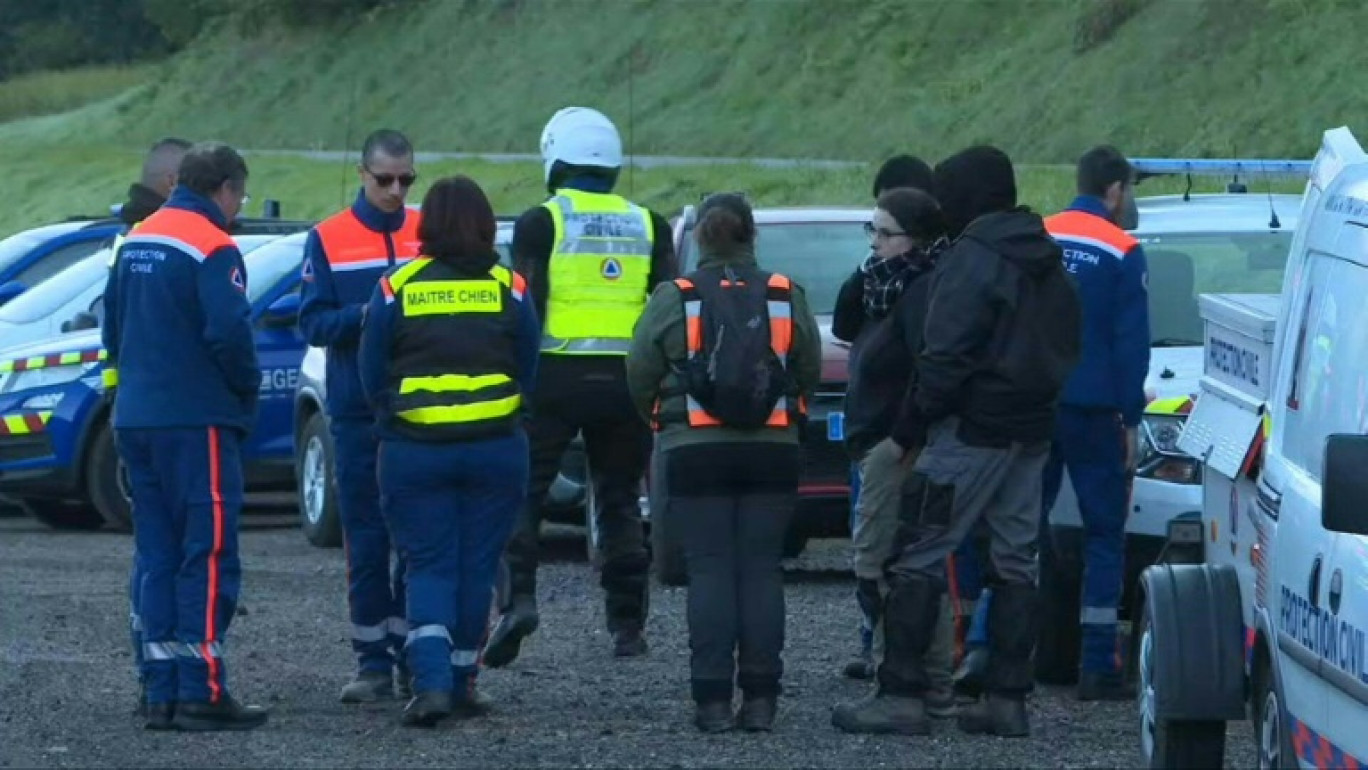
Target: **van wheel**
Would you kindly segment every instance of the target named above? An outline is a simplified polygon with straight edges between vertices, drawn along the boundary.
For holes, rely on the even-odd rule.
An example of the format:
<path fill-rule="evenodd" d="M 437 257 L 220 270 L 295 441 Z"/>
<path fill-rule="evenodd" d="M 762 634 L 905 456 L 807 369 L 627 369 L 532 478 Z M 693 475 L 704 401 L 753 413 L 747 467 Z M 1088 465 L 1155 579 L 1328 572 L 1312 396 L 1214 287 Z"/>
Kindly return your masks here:
<path fill-rule="evenodd" d="M 87 496 L 91 504 L 110 528 L 116 531 L 127 532 L 132 530 L 132 517 L 131 491 L 127 484 L 126 472 L 117 453 L 113 433 L 107 421 L 96 429 L 86 464 L 86 484 Z"/>
<path fill-rule="evenodd" d="M 1268 661 L 1260 660 L 1255 679 L 1255 721 L 1254 725 L 1257 741 L 1257 767 L 1261 770 L 1280 770 L 1299 767 L 1290 731 Z"/>
<path fill-rule="evenodd" d="M 64 531 L 93 531 L 101 529 L 105 524 L 104 518 L 91 505 L 75 504 L 52 500 L 25 500 L 22 506 L 36 519 L 52 529 Z"/>
<path fill-rule="evenodd" d="M 1161 654 L 1175 654 L 1175 646 L 1153 633 L 1150 607 L 1147 602 L 1141 620 L 1136 653 L 1137 689 L 1141 750 L 1149 768 L 1224 767 L 1224 756 L 1226 723 L 1222 721 L 1181 721 L 1160 719 L 1155 712 L 1158 699 L 1155 660 Z"/>
<path fill-rule="evenodd" d="M 324 415 L 316 412 L 307 421 L 297 443 L 296 472 L 298 504 L 303 532 L 312 545 L 323 548 L 339 547 L 342 543 L 342 535 L 334 474 L 334 450 L 332 438 Z"/>

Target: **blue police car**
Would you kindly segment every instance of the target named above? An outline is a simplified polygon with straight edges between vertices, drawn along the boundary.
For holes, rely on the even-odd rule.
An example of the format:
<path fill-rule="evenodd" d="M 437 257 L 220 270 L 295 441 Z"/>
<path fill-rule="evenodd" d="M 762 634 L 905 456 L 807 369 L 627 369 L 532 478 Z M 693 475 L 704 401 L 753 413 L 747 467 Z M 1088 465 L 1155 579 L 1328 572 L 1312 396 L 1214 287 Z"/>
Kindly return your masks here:
<path fill-rule="evenodd" d="M 0 352 L 0 496 L 19 503 L 35 517 L 58 529 L 95 529 L 106 525 L 123 531 L 130 527 L 130 508 L 109 425 L 110 398 L 103 392 L 102 375 L 107 362 L 98 330 L 82 330 Z M 248 491 L 288 490 L 294 486 L 291 416 L 300 363 L 306 347 L 296 328 L 305 231 L 312 223 L 277 220 L 257 230 L 291 232 L 247 253 L 248 292 L 263 378 L 256 426 L 243 446 Z"/>
<path fill-rule="evenodd" d="M 120 219 L 76 219 L 25 230 L 0 240 L 0 305 L 36 286 L 93 253 L 105 242 L 111 239 L 123 227 Z"/>

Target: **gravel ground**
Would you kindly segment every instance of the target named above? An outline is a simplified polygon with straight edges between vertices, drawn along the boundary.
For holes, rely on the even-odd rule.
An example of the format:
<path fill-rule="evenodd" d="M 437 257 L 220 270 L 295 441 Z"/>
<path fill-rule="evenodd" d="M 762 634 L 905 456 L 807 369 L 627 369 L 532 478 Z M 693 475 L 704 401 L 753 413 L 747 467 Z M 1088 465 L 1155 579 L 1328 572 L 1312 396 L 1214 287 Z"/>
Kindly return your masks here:
<path fill-rule="evenodd" d="M 786 692 L 774 734 L 701 737 L 690 724 L 683 590 L 655 588 L 648 634 L 653 649 L 645 659 L 615 661 L 603 626 L 601 594 L 583 560 L 582 538 L 570 531 L 550 534 L 541 580 L 542 626 L 510 669 L 485 672 L 481 684 L 497 701 L 499 712 L 484 720 L 447 723 L 430 732 L 399 727 L 399 704 L 346 708 L 335 698 L 351 671 L 341 551 L 309 547 L 287 517 L 253 516 L 242 536 L 245 615 L 236 619 L 230 633 L 229 683 L 244 701 L 272 706 L 271 724 L 252 733 L 195 735 L 144 732 L 130 712 L 136 695 L 128 641 L 125 592 L 131 539 L 119 535 L 56 533 L 29 519 L 0 518 L 0 766 L 279 767 L 408 766 L 751 767 L 1128 767 L 1140 763 L 1131 704 L 1078 704 L 1066 691 L 1039 689 L 1030 702 L 1034 733 L 1028 740 L 968 737 L 941 721 L 930 738 L 858 737 L 839 734 L 829 723 L 832 702 L 860 696 L 864 688 L 837 675 L 854 641 L 852 579 L 842 570 L 844 543 L 818 540 L 789 570 Z M 1253 756 L 1249 729 L 1244 723 L 1231 726 L 1231 753 L 1241 760 Z"/>

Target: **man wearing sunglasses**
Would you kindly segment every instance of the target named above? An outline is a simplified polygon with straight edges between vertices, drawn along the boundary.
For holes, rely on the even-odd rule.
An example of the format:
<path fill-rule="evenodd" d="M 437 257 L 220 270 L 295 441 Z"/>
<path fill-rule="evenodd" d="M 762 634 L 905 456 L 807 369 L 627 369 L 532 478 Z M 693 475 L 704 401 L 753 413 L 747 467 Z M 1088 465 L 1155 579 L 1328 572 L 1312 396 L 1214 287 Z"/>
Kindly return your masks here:
<path fill-rule="evenodd" d="M 327 409 L 335 450 L 335 472 L 346 555 L 352 647 L 358 658 L 358 675 L 341 690 L 342 703 L 361 703 L 408 697 L 408 679 L 401 654 L 407 633 L 402 556 L 391 569 L 391 541 L 381 513 L 376 471 L 377 444 L 372 434 L 373 416 L 362 391 L 357 362 L 357 348 L 367 303 L 384 271 L 417 257 L 419 213 L 404 206 L 407 194 L 416 180 L 413 149 L 407 138 L 397 130 L 375 130 L 364 142 L 359 172 L 362 188 L 350 207 L 320 222 L 308 235 L 302 271 L 300 330 L 310 346 L 327 347 L 326 385 Z"/>

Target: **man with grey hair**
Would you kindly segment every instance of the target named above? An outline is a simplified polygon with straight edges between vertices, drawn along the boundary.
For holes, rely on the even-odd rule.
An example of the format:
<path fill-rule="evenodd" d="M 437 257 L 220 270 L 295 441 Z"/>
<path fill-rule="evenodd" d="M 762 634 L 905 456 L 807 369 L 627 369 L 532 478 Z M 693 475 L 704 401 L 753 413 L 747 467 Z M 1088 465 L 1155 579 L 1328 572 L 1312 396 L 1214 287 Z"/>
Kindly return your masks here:
<path fill-rule="evenodd" d="M 236 610 L 241 578 L 237 536 L 244 491 L 241 443 L 253 426 L 261 377 L 246 294 L 247 276 L 243 257 L 228 232 L 246 197 L 247 164 L 233 148 L 217 142 L 190 147 L 181 163 L 173 195 L 123 240 L 106 288 L 102 342 L 120 373 L 112 419 L 119 455 L 127 469 L 132 494 L 135 541 L 142 577 L 137 589 L 141 616 L 147 729 L 199 731 L 254 729 L 268 721 L 266 711 L 241 705 L 228 692 L 222 642 Z"/>

